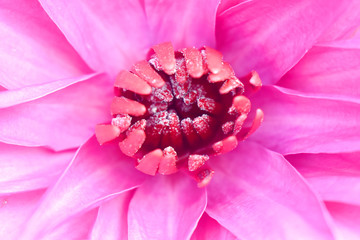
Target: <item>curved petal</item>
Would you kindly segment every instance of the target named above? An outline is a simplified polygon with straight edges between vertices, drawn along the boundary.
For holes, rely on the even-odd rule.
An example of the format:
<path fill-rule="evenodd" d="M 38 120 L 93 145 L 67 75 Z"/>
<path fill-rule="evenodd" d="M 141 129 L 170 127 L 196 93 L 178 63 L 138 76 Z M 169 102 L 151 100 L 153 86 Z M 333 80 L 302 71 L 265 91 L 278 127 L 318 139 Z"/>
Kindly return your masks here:
<path fill-rule="evenodd" d="M 103 203 L 100 207 L 98 215 L 94 226 L 92 230 L 91 237 L 92 240 L 102 240 L 104 239 L 109 240 L 128 239 L 128 226 L 127 219 L 129 204 L 133 194 L 132 190 L 127 192 L 123 193 L 113 199 Z"/>
<path fill-rule="evenodd" d="M 319 99 L 297 96 L 283 93 L 273 87 L 263 87 L 252 101 L 252 106 L 261 108 L 264 112 L 265 117 L 261 126 L 250 138 L 273 150 L 283 154 L 300 153 L 316 153 L 321 152 L 332 153 L 352 151 L 356 151 L 360 149 L 360 130 L 359 126 L 360 112 L 360 104 L 324 99 Z"/>
<path fill-rule="evenodd" d="M 356 240 L 360 239 L 360 207 L 341 203 L 333 202 L 326 202 L 326 206 L 328 210 L 333 218 L 335 223 L 335 230 L 339 240 Z"/>
<path fill-rule="evenodd" d="M 26 146 L 47 146 L 56 150 L 62 150 L 77 147 L 92 135 L 96 124 L 110 120 L 110 105 L 113 94 L 112 89 L 105 75 L 101 75 L 96 77 L 91 78 L 86 81 L 77 83 L 46 96 L 37 100 L 22 104 L 0 110 L 0 141 L 7 143 Z"/>
<path fill-rule="evenodd" d="M 206 212 L 240 239 L 295 239 L 333 239 L 332 233 L 327 224 L 327 219 L 324 215 L 324 207 L 301 177 L 281 155 L 270 151 L 257 144 L 248 141 L 239 145 L 237 149 L 227 154 L 222 155 L 211 161 L 211 165 L 215 171 L 212 181 L 208 186 L 208 205 Z"/>
<path fill-rule="evenodd" d="M 143 58 L 150 43 L 145 13 L 139 0 L 112 1 L 100 0 L 86 0 L 74 1 L 52 0 L 40 0 L 41 4 L 49 16 L 54 21 L 64 34 L 68 40 L 93 70 L 100 72 L 107 72 L 113 77 L 122 69 L 127 69 L 138 59 Z"/>
<path fill-rule="evenodd" d="M 348 49 L 329 47 L 313 47 L 296 66 L 287 73 L 277 84 L 279 86 L 299 91 L 307 96 L 351 101 L 360 103 L 360 90 L 358 86 L 360 75 L 360 71 L 359 67 L 360 63 L 360 49 Z"/>
<path fill-rule="evenodd" d="M 88 80 L 96 76 L 98 74 L 90 74 L 79 77 L 69 78 L 55 81 L 47 83 L 29 86 L 18 89 L 5 91 L 0 91 L 0 108 L 4 108 L 35 100 L 60 90 L 76 83 L 83 81 Z"/>
<path fill-rule="evenodd" d="M 360 152 L 356 152 L 352 153 L 330 154 L 301 154 L 285 156 L 289 161 L 306 179 L 314 190 L 318 192 L 323 200 L 328 201 L 334 201 L 352 204 L 360 206 L 360 162 L 359 160 Z"/>
<path fill-rule="evenodd" d="M 206 196 L 205 189 L 198 189 L 195 181 L 180 173 L 169 176 L 156 176 L 149 180 L 136 191 L 133 198 L 130 203 L 128 216 L 129 232 L 129 239 L 158 239 L 156 240 L 167 239 L 180 240 L 189 239 L 206 207 Z"/>
<path fill-rule="evenodd" d="M 41 147 L 35 148 L 12 145 L 0 143 L 0 195 L 23 191 L 27 191 L 45 188 L 54 183 L 68 164 L 75 152 L 73 150 L 56 153 L 48 149 Z"/>
<path fill-rule="evenodd" d="M 205 240 L 203 239 L 210 240 L 235 240 L 237 239 L 233 234 L 223 227 L 217 222 L 215 220 L 208 216 L 208 214 L 204 213 L 200 220 L 198 225 L 193 235 L 192 234 L 191 240 Z"/>
<path fill-rule="evenodd" d="M 32 211 L 36 208 L 39 201 L 45 190 L 38 190 L 36 191 L 19 193 L 7 196 L 0 196 L 0 239 L 13 240 L 18 240 L 22 229 L 31 215 Z"/>
<path fill-rule="evenodd" d="M 71 218 L 68 220 L 62 223 L 54 229 L 50 230 L 41 236 L 41 240 L 62 240 L 67 239 L 72 240 L 82 240 L 89 239 L 89 235 L 96 219 L 98 209 L 93 209 L 87 212 Z"/>
<path fill-rule="evenodd" d="M 218 0 L 200 0 L 196 1 L 190 0 L 177 1 L 169 0 L 144 0 L 144 4 L 149 27 L 151 31 L 152 43 L 171 41 L 176 49 L 193 46 L 200 47 L 205 45 L 213 47 L 215 46 L 215 22 L 217 7 L 220 1 Z"/>
<path fill-rule="evenodd" d="M 24 238 L 36 239 L 39 234 L 53 228 L 70 217 L 87 210 L 99 206 L 103 200 L 134 188 L 143 182 L 146 176 L 140 173 L 134 168 L 132 159 L 123 155 L 116 143 L 100 146 L 94 136 L 89 141 L 84 144 L 79 150 L 77 154 L 57 183 L 47 192 L 41 204 L 28 223 L 24 234 Z"/>
<path fill-rule="evenodd" d="M 219 50 L 223 52 L 224 58 L 232 64 L 236 73 L 240 76 L 248 74 L 252 70 L 256 70 L 259 74 L 265 84 L 270 84 L 275 82 L 302 58 L 305 53 L 313 46 L 320 35 L 344 8 L 346 1 L 340 2 L 336 0 L 305 0 L 301 1 L 295 0 L 282 1 L 274 0 L 264 0 L 262 1 L 249 1 L 243 2 L 229 9 L 218 16 L 216 26 L 216 38 Z"/>
<path fill-rule="evenodd" d="M 80 75 L 91 72 L 90 70 L 70 45 L 60 31 L 43 10 L 38 2 L 34 0 L 7 0 L 0 3 L 0 66 L 1 70 L 0 75 L 0 85 L 8 89 L 14 89 L 26 86 L 54 81 L 58 79 L 71 77 Z"/>

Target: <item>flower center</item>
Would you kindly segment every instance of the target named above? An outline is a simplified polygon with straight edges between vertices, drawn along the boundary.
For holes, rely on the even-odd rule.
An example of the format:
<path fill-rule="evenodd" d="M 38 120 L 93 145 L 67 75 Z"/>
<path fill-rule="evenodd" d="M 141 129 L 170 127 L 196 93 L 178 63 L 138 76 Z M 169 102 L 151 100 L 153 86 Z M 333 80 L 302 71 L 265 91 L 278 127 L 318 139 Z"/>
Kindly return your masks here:
<path fill-rule="evenodd" d="M 111 124 L 100 124 L 96 126 L 96 136 L 100 144 L 118 139 L 121 151 L 126 155 L 137 159 L 137 169 L 149 175 L 174 173 L 181 168 L 186 168 L 196 178 L 200 187 L 206 185 L 210 180 L 214 172 L 205 165 L 210 156 L 222 154 L 233 150 L 237 145 L 239 140 L 243 140 L 256 130 L 262 121 L 264 115 L 258 108 L 251 126 L 245 129 L 243 126 L 250 112 L 251 106 L 250 100 L 243 95 L 246 88 L 251 88 L 253 92 L 261 87 L 261 82 L 258 74 L 254 71 L 242 79 L 244 83 L 238 79 L 229 63 L 223 61 L 221 53 L 209 47 L 197 48 L 186 48 L 175 52 L 170 42 L 153 46 L 148 55 L 148 61 L 141 61 L 135 64 L 130 71 L 121 71 L 115 81 L 115 96 L 111 105 L 111 113 L 113 117 Z"/>

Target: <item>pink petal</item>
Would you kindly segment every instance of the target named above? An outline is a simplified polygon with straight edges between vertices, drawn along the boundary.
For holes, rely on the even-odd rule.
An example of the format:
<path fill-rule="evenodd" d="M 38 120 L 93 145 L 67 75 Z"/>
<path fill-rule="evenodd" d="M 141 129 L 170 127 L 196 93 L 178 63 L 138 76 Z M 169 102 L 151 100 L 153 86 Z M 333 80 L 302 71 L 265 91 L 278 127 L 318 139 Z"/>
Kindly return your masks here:
<path fill-rule="evenodd" d="M 61 30 L 72 45 L 93 70 L 102 72 L 105 71 L 113 77 L 122 69 L 127 69 L 138 60 L 143 58 L 150 43 L 150 39 L 145 15 L 141 5 L 138 1 L 133 1 L 129 0 L 121 1 L 89 0 L 72 1 L 52 0 L 41 0 L 40 3 L 51 18 Z"/>
<path fill-rule="evenodd" d="M 205 45 L 215 47 L 215 18 L 217 7 L 220 1 L 218 0 L 197 0 L 199 1 L 187 0 L 180 1 L 166 0 L 159 1 L 157 0 L 145 0 L 144 3 L 148 22 L 152 36 L 153 43 L 157 43 L 171 41 L 176 49 L 195 46 L 200 47 Z"/>
<path fill-rule="evenodd" d="M 12 145 L 0 143 L 0 194 L 12 193 L 16 192 L 34 190 L 47 187 L 51 184 L 55 182 L 70 161 L 75 152 L 75 151 L 54 152 L 48 149 L 41 147 L 35 148 Z"/>
<path fill-rule="evenodd" d="M 65 88 L 78 82 L 84 81 L 92 78 L 96 76 L 96 74 L 90 74 L 88 75 L 84 75 L 80 77 L 71 78 L 59 80 L 47 83 L 29 86 L 24 87 L 19 89 L 4 91 L 0 92 L 0 108 L 4 108 L 16 105 L 22 103 L 32 101 L 50 94 Z"/>
<path fill-rule="evenodd" d="M 322 204 L 301 177 L 281 155 L 270 151 L 257 144 L 248 141 L 238 145 L 237 149 L 227 154 L 221 155 L 210 162 L 215 172 L 214 176 L 208 187 L 208 205 L 206 211 L 209 215 L 234 234 L 241 239 L 293 239 L 333 239 L 332 234 L 327 224 L 327 220 L 324 216 L 324 209 Z"/>
<path fill-rule="evenodd" d="M 360 152 L 356 152 L 352 153 L 330 154 L 302 154 L 285 156 L 290 162 L 306 179 L 314 190 L 318 192 L 323 200 L 330 201 L 335 201 L 358 205 L 360 206 L 360 164 L 359 160 Z"/>
<path fill-rule="evenodd" d="M 349 240 L 356 240 L 360 239 L 360 207 L 351 205 L 334 202 L 326 202 L 326 206 L 331 215 L 334 219 L 335 225 L 335 231 L 338 236 L 338 239 Z"/>
<path fill-rule="evenodd" d="M 73 240 L 82 240 L 89 239 L 90 232 L 95 221 L 98 213 L 98 209 L 93 209 L 85 213 L 75 216 L 64 222 L 55 228 L 50 230 L 41 236 L 41 240 L 62 240 L 66 239 Z"/>
<path fill-rule="evenodd" d="M 200 220 L 196 229 L 194 233 L 191 238 L 191 240 L 222 240 L 236 240 L 237 238 L 230 232 L 223 227 L 216 221 L 210 217 L 209 218 L 208 214 L 204 213 Z"/>
<path fill-rule="evenodd" d="M 189 239 L 205 209 L 206 203 L 206 197 L 205 190 L 197 188 L 195 181 L 180 173 L 174 175 L 164 176 L 159 175 L 152 178 L 138 189 L 130 203 L 128 216 L 129 232 L 129 239 L 155 239 L 159 240 L 164 239 L 177 239 L 181 240 L 185 239 Z"/>
<path fill-rule="evenodd" d="M 43 10 L 37 1 L 15 0 L 2 3 L 0 14 L 0 37 L 1 41 L 0 48 L 0 64 L 1 70 L 0 85 L 9 89 L 14 89 L 35 84 L 47 83 L 58 79 L 81 75 L 85 73 L 89 73 L 89 69 L 70 45 L 60 31 Z"/>
<path fill-rule="evenodd" d="M 0 239 L 13 240 L 18 240 L 20 236 L 18 236 L 26 223 L 32 212 L 36 207 L 39 202 L 40 198 L 43 194 L 44 190 L 39 190 L 37 191 L 18 193 L 13 195 L 5 196 L 0 196 Z"/>
<path fill-rule="evenodd" d="M 113 239 L 128 239 L 128 228 L 127 219 L 129 203 L 134 192 L 129 191 L 119 195 L 115 198 L 103 203 L 100 207 L 98 215 L 94 226 L 92 230 L 91 237 L 92 240 Z"/>
<path fill-rule="evenodd" d="M 112 95 L 112 88 L 108 83 L 107 76 L 101 75 L 100 76 L 91 78 L 84 82 L 80 82 L 70 86 L 37 100 L 7 108 L 0 110 L 0 141 L 12 144 L 28 146 L 47 146 L 56 150 L 60 150 L 77 147 L 94 133 L 95 124 L 110 120 L 110 106 Z"/>
<path fill-rule="evenodd" d="M 348 151 L 355 151 L 360 149 L 360 130 L 359 126 L 360 112 L 360 104 L 324 99 L 318 99 L 287 94 L 281 92 L 273 87 L 264 87 L 252 101 L 253 108 L 261 108 L 265 113 L 264 121 L 260 127 L 250 138 L 273 150 L 284 154 L 297 153 L 310 153 L 325 152 L 332 153 Z"/>
<path fill-rule="evenodd" d="M 328 98 L 333 99 L 346 100 L 360 103 L 360 88 L 358 87 L 360 75 L 360 71 L 359 67 L 360 63 L 360 49 L 346 49 L 330 47 L 314 47 L 305 55 L 303 59 L 280 80 L 277 85 L 299 91 L 307 96 Z"/>
<path fill-rule="evenodd" d="M 249 1 L 243 2 L 229 9 L 218 16 L 216 26 L 216 38 L 219 50 L 224 54 L 224 58 L 232 64 L 236 73 L 240 76 L 245 75 L 252 70 L 256 70 L 265 84 L 277 82 L 276 81 L 302 58 L 306 51 L 312 47 L 320 35 L 343 9 L 345 2 L 340 3 L 335 0 L 305 0 L 301 1 L 295 0 L 282 1 L 274 0 L 265 0 L 263 1 Z"/>
<path fill-rule="evenodd" d="M 348 39 L 352 38 L 359 29 L 360 21 L 360 9 L 358 0 L 347 0 L 346 3 L 345 9 L 342 14 L 337 17 L 335 22 L 332 23 L 324 32 L 318 41 L 321 42 L 328 42 L 336 40 L 344 39 Z"/>
<path fill-rule="evenodd" d="M 31 239 L 35 239 L 38 235 L 51 229 L 72 216 L 77 214 L 99 206 L 103 200 L 134 188 L 143 182 L 146 176 L 140 173 L 134 168 L 132 159 L 123 155 L 116 144 L 108 144 L 100 147 L 94 136 L 89 141 L 84 144 L 79 150 L 77 154 L 57 183 L 47 192 L 41 204 L 28 223 L 24 236 Z"/>

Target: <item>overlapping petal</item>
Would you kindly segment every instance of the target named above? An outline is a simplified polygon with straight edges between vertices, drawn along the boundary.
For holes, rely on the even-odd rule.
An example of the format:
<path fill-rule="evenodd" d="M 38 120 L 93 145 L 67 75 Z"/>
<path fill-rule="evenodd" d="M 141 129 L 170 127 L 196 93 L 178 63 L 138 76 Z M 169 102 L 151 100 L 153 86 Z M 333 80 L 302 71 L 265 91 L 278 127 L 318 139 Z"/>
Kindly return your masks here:
<path fill-rule="evenodd" d="M 237 5 L 221 13 L 217 18 L 216 33 L 216 37 L 218 49 L 222 51 L 226 60 L 230 62 L 239 76 L 246 75 L 249 71 L 256 70 L 260 75 L 264 83 L 269 84 L 275 82 L 301 59 L 306 52 L 314 45 L 321 34 L 334 20 L 344 9 L 347 1 L 325 0 L 314 1 L 310 0 L 299 1 L 295 0 L 282 1 L 274 0 L 266 0 L 262 1 L 256 0 L 254 1 L 242 1 Z"/>
<path fill-rule="evenodd" d="M 1 70 L 0 75 L 0 85 L 8 89 L 15 89 L 30 85 L 50 82 L 58 79 L 72 77 L 82 75 L 91 71 L 71 46 L 53 22 L 48 17 L 37 1 L 33 0 L 7 0 L 0 3 L 0 66 Z"/>
<path fill-rule="evenodd" d="M 266 147 L 283 154 L 298 153 L 315 153 L 322 152 L 333 153 L 349 151 L 357 151 L 360 147 L 360 130 L 359 126 L 360 112 L 360 105 L 355 103 L 325 99 L 320 99 L 288 94 L 281 92 L 275 88 L 269 86 L 262 89 L 252 100 L 253 107 L 259 107 L 265 112 L 265 119 L 261 126 L 251 138 Z"/>
<path fill-rule="evenodd" d="M 112 144 L 100 146 L 94 136 L 80 148 L 76 156 L 58 181 L 46 194 L 39 207 L 28 223 L 23 237 L 29 239 L 35 239 L 40 235 L 45 233 L 70 217 L 96 207 L 100 205 L 103 200 L 134 188 L 143 182 L 146 176 L 138 171 L 134 168 L 132 159 L 124 156 L 116 144 Z"/>
<path fill-rule="evenodd" d="M 248 141 L 239 145 L 237 149 L 227 154 L 219 156 L 211 162 L 215 172 L 212 182 L 208 186 L 208 205 L 206 212 L 240 239 L 327 239 L 334 239 L 328 224 L 328 220 L 324 215 L 324 207 L 302 178 L 281 155 L 270 151 L 257 144 Z"/>
<path fill-rule="evenodd" d="M 128 219 L 129 229 L 129 240 L 146 239 L 168 240 L 167 239 L 181 240 L 190 238 L 198 222 L 206 207 L 206 194 L 205 189 L 200 189 L 196 187 L 196 182 L 180 173 L 169 176 L 158 176 L 149 180 L 136 191 L 133 198 L 130 203 Z"/>
<path fill-rule="evenodd" d="M 112 89 L 109 83 L 106 75 L 99 75 L 77 83 L 41 98 L 36 100 L 6 108 L 0 110 L 0 141 L 7 143 L 26 146 L 47 146 L 56 150 L 62 150 L 77 147 L 92 135 L 96 124 L 109 120 L 109 108 L 112 96 Z M 14 97 L 14 101 L 18 100 Z"/>

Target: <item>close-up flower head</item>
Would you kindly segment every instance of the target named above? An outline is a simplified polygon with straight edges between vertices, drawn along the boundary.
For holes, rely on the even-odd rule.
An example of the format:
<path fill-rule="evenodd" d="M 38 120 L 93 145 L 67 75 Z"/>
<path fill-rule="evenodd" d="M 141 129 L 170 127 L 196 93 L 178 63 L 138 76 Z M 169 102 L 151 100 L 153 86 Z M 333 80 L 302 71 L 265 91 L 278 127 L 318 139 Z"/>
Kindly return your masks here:
<path fill-rule="evenodd" d="M 0 0 L 0 240 L 235 240 L 360 240 L 360 0 L 78 0 Z"/>

